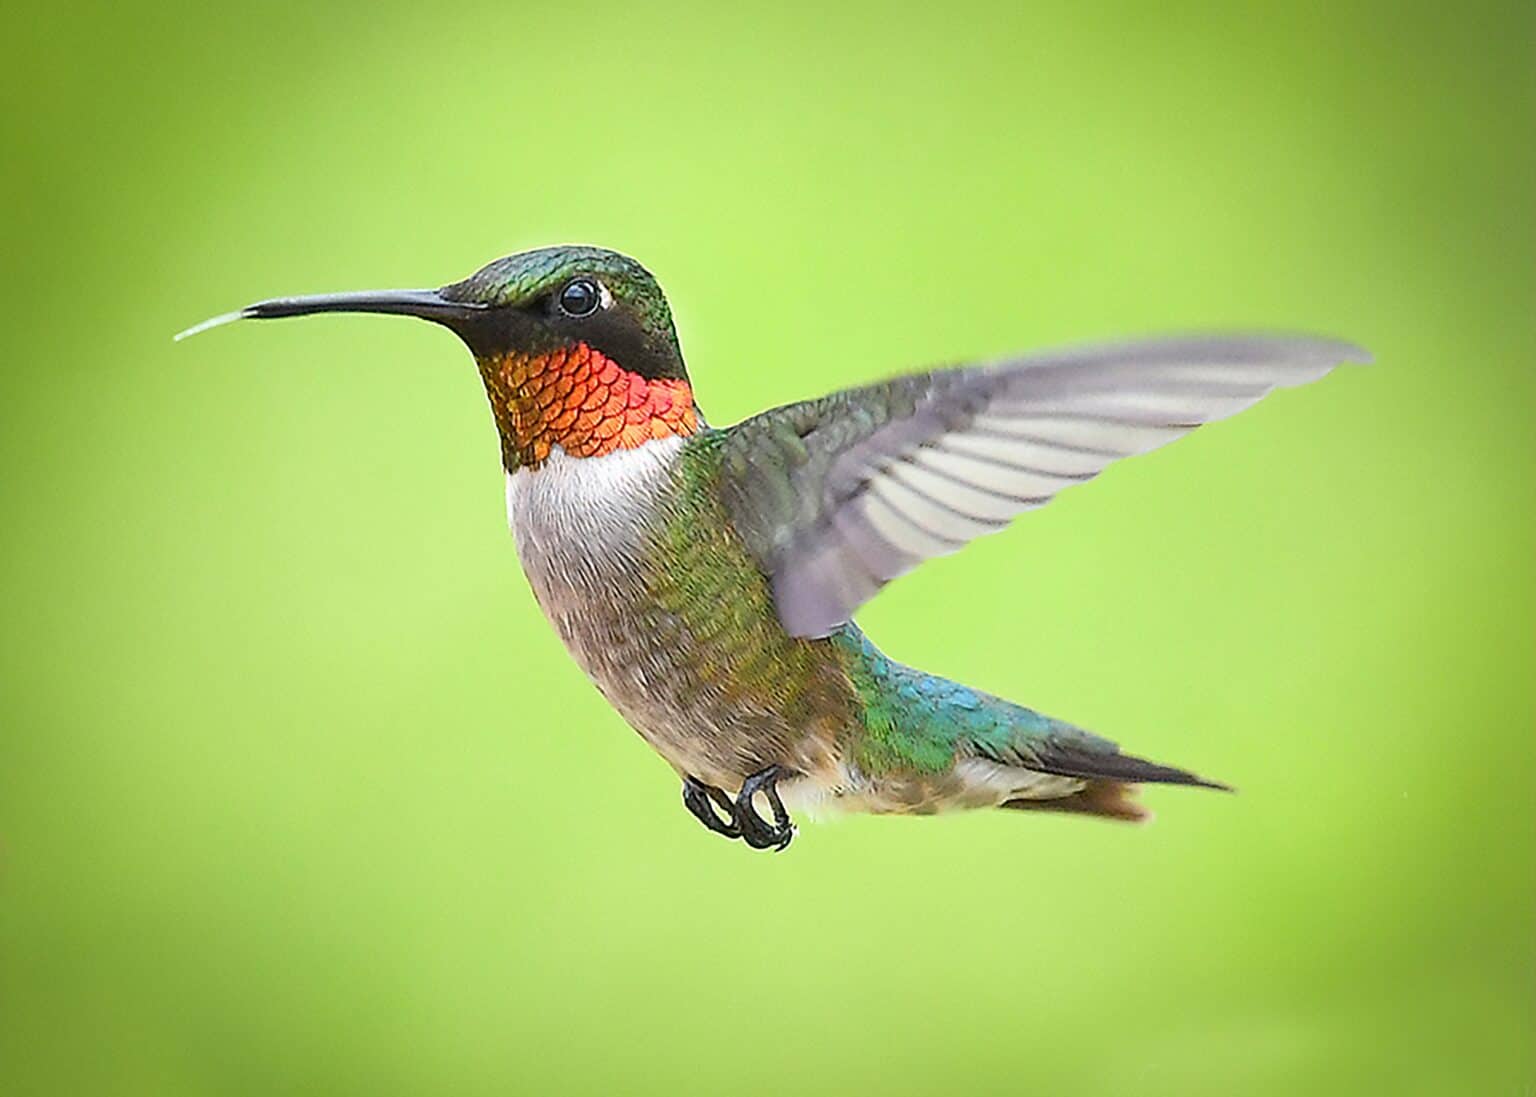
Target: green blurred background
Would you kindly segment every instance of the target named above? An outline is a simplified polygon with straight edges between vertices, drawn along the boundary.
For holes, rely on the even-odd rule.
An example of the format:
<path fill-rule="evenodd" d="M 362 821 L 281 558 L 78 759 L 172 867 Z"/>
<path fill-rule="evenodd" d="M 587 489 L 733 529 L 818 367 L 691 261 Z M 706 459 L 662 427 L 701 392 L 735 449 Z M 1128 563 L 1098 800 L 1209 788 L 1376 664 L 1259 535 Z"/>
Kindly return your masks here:
<path fill-rule="evenodd" d="M 4 363 L 0 368 L 0 1094 L 1125 1094 L 1532 1093 L 1536 507 L 1533 8 L 1474 4 L 1416 17 L 1395 5 L 946 5 L 919 11 L 850 4 L 750 15 L 719 6 L 370 4 L 50 6 L 11 10 L 1 51 Z M 1151 829 L 999 812 L 923 820 L 856 818 L 807 829 L 786 856 L 759 856 L 706 834 L 679 806 L 675 778 L 585 682 L 533 605 L 505 531 L 493 429 L 471 363 L 449 334 L 422 324 L 354 317 L 231 328 L 173 347 L 170 334 L 208 315 L 272 294 L 447 282 L 510 250 L 574 239 L 636 254 L 667 286 L 701 398 L 715 422 L 908 367 L 1106 335 L 1227 326 L 1300 327 L 1363 341 L 1380 359 L 1199 433 L 896 585 L 861 616 L 885 650 L 1238 784 L 1238 798 L 1153 789 Z"/>

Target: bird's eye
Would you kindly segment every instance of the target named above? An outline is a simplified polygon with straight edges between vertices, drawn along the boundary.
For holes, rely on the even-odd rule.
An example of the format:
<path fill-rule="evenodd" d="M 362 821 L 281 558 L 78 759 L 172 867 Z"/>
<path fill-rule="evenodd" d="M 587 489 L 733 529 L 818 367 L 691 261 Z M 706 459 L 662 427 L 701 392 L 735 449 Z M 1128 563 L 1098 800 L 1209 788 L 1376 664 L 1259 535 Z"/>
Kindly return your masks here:
<path fill-rule="evenodd" d="M 558 301 L 561 311 L 571 318 L 582 318 L 590 316 L 601 306 L 601 294 L 597 285 L 591 279 L 577 278 L 566 284 L 559 294 Z"/>

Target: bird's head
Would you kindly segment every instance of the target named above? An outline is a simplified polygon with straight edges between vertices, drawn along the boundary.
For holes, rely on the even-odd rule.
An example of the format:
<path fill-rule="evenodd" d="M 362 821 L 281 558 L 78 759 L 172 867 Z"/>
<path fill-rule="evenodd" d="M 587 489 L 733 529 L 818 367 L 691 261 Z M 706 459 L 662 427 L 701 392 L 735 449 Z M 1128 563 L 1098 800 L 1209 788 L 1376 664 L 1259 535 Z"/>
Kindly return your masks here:
<path fill-rule="evenodd" d="M 601 456 L 653 440 L 693 433 L 699 422 L 669 308 L 656 279 L 636 261 L 613 251 L 587 246 L 561 246 L 519 253 L 492 262 L 465 279 L 436 290 L 400 290 L 307 296 L 263 301 L 188 329 L 179 338 L 237 319 L 270 319 L 330 312 L 361 312 L 411 316 L 439 323 L 459 335 L 477 359 L 502 439 L 503 460 L 508 470 L 541 465 L 556 449 L 571 457 Z"/>

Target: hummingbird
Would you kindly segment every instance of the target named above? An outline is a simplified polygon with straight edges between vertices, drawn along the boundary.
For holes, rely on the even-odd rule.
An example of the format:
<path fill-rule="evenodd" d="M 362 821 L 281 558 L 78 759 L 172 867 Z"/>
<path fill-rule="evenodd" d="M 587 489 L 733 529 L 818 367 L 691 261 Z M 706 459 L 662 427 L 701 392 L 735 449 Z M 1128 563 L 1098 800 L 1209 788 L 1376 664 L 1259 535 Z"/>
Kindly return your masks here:
<path fill-rule="evenodd" d="M 1133 822 L 1151 817 L 1135 795 L 1140 784 L 1229 787 L 1122 751 L 1115 742 L 1065 721 L 887 658 L 854 623 L 854 613 L 886 584 L 929 558 L 951 553 L 1129 456 L 1144 453 L 1253 404 L 1274 389 L 1315 381 L 1341 363 L 1371 361 L 1362 347 L 1323 337 L 1240 334 L 1161 338 L 1090 345 L 917 372 L 768 410 L 727 428 L 709 425 L 696 401 L 667 301 L 656 279 L 634 259 L 602 247 L 558 246 L 509 255 L 442 289 L 348 293 L 268 299 L 187 329 L 177 339 L 226 323 L 342 312 L 403 315 L 433 322 L 457 334 L 475 359 L 497 428 L 510 531 L 535 599 L 570 653 L 609 703 L 678 773 L 685 808 L 709 830 L 758 850 L 786 848 L 795 833 L 792 810 L 814 818 L 840 812 L 915 814 L 974 808 L 1068 812 Z"/>

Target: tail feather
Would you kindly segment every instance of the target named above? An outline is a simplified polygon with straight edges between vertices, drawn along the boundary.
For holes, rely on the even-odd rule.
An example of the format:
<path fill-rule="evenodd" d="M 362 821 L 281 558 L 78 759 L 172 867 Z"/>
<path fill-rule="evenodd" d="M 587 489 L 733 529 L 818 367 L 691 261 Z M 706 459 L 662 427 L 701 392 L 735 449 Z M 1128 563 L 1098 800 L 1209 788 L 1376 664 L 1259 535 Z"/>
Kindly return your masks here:
<path fill-rule="evenodd" d="M 1050 800 L 1014 799 L 999 805 L 1005 809 L 1043 811 L 1091 815 L 1134 823 L 1143 823 L 1152 821 L 1153 813 L 1136 800 L 1137 786 L 1113 781 L 1090 781 L 1084 788 L 1068 796 Z"/>
<path fill-rule="evenodd" d="M 1230 786 L 1203 778 L 1186 770 L 1164 765 L 1133 755 L 1112 751 L 1089 750 L 1058 740 L 1030 744 L 1031 759 L 1026 762 L 1027 768 L 1055 775 L 1125 783 L 1160 783 L 1203 787 L 1224 791 L 1234 791 Z"/>
<path fill-rule="evenodd" d="M 1152 818 L 1152 812 L 1137 801 L 1137 784 L 1158 783 L 1200 787 L 1231 792 L 1230 786 L 1203 778 L 1188 771 L 1110 749 L 1085 749 L 1070 742 L 1055 740 L 1033 744 L 1027 768 L 1055 775 L 1081 778 L 1087 781 L 1083 788 L 1069 796 L 1053 800 L 1014 800 L 1004 803 L 1002 807 L 1018 810 L 1038 810 L 1085 814 L 1132 822 L 1149 822 Z M 1108 745 L 1108 741 L 1096 740 L 1093 746 Z"/>
<path fill-rule="evenodd" d="M 946 755 L 957 760 L 981 759 L 1002 773 L 982 768 L 979 801 L 1002 793 L 1006 808 L 1080 813 L 1133 821 L 1150 819 L 1150 813 L 1134 800 L 1137 785 L 1147 783 L 1175 784 L 1231 791 L 1230 787 L 1185 770 L 1121 752 L 1117 743 L 1071 724 L 949 680 L 893 662 L 878 652 L 863 633 L 851 624 L 837 634 L 851 674 L 887 750 L 893 750 L 899 762 Z M 1032 779 L 1019 769 L 1071 780 L 1067 782 Z M 1047 799 L 1065 788 L 1077 790 Z"/>

